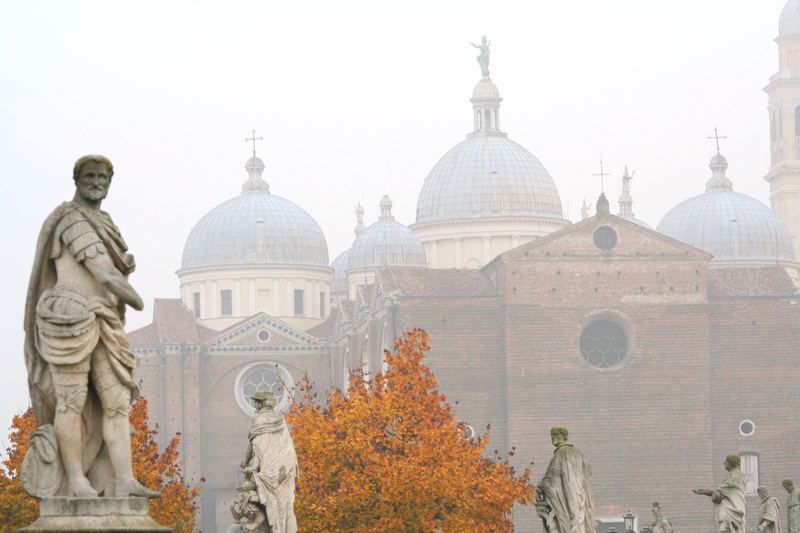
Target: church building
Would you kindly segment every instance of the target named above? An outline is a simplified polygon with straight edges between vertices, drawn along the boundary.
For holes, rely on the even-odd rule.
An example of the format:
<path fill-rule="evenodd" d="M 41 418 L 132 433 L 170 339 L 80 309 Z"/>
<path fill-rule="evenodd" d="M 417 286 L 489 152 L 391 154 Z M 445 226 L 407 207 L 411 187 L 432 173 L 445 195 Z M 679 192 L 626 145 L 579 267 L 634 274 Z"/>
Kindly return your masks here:
<path fill-rule="evenodd" d="M 383 353 L 402 332 L 418 326 L 431 334 L 430 365 L 459 418 L 481 434 L 489 424 L 492 449 L 516 448 L 521 467 L 533 458 L 536 482 L 551 457 L 550 426 L 565 426 L 592 466 L 597 519 L 611 524 L 631 509 L 641 527 L 650 521 L 650 502 L 658 501 L 678 531 L 713 530 L 711 504 L 690 489 L 715 487 L 722 481 L 724 456 L 739 452 L 747 479 L 748 527 L 754 529 L 758 513 L 757 485 L 778 492 L 783 477 L 800 477 L 800 416 L 800 366 L 800 266 L 797 262 L 800 213 L 800 0 L 789 0 L 781 13 L 778 40 L 780 69 L 765 88 L 769 98 L 771 165 L 766 177 L 771 193 L 771 207 L 735 190 L 735 183 L 758 177 L 728 176 L 728 160 L 716 149 L 707 169 L 696 169 L 696 187 L 654 227 L 634 217 L 630 174 L 625 170 L 616 215 L 603 194 L 576 224 L 565 219 L 556 181 L 533 154 L 501 131 L 499 88 L 485 75 L 472 90 L 473 131 L 438 160 L 422 184 L 414 222 L 407 226 L 394 218 L 390 197 L 379 199 L 379 219 L 365 226 L 363 208 L 357 206 L 354 244 L 330 263 L 324 233 L 303 208 L 271 191 L 256 151 L 246 163 L 242 193 L 210 210 L 189 232 L 179 271 L 180 299 L 155 299 L 152 323 L 130 333 L 152 417 L 159 423 L 163 440 L 180 431 L 186 479 L 204 478 L 200 528 L 205 531 L 236 531 L 229 510 L 253 410 L 246 398 L 257 390 L 271 390 L 288 410 L 293 385 L 306 373 L 320 390 L 345 386 L 350 371 L 384 372 Z M 542 527 L 532 508 L 519 508 L 514 515 L 518 533 L 540 532 Z"/>

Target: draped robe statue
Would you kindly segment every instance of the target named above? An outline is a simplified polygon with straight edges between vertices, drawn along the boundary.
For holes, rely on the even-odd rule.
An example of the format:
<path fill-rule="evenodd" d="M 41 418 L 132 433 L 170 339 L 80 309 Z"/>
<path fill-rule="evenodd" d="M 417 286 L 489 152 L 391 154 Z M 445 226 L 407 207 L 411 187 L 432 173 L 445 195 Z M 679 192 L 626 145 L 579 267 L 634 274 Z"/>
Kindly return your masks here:
<path fill-rule="evenodd" d="M 275 396 L 269 392 L 258 392 L 251 397 L 257 411 L 250 430 L 248 451 L 242 465 L 245 479 L 237 487 L 238 495 L 231 507 L 233 516 L 241 525 L 244 533 L 296 533 L 297 527 L 294 513 L 295 481 L 299 474 L 299 469 L 293 443 L 287 426 L 283 417 L 275 408 Z"/>
<path fill-rule="evenodd" d="M 726 457 L 724 465 L 728 473 L 722 484 L 717 489 L 693 489 L 694 493 L 711 497 L 715 507 L 715 518 L 718 524 L 720 533 L 744 533 L 745 523 L 746 502 L 744 494 L 746 480 L 745 476 L 739 469 L 741 462 L 740 456 L 734 454 Z"/>
<path fill-rule="evenodd" d="M 797 488 L 792 480 L 787 478 L 783 482 L 783 486 L 789 494 L 787 501 L 787 527 L 788 533 L 800 533 L 800 488 Z"/>
<path fill-rule="evenodd" d="M 594 502 L 591 486 L 591 475 L 590 468 L 580 451 L 572 445 L 567 443 L 568 433 L 566 428 L 554 427 L 551 431 L 552 443 L 556 448 L 543 478 L 537 487 L 536 498 L 536 513 L 541 517 L 546 533 L 595 533 Z"/>
<path fill-rule="evenodd" d="M 779 504 L 777 499 L 769 494 L 768 490 L 764 487 L 758 487 L 757 492 L 761 501 L 759 522 L 757 528 L 760 533 L 781 533 L 779 514 Z"/>
<path fill-rule="evenodd" d="M 650 525 L 651 533 L 673 533 L 674 531 L 673 527 L 670 521 L 664 517 L 662 511 L 658 502 L 653 502 L 652 507 L 652 512 L 656 521 Z"/>

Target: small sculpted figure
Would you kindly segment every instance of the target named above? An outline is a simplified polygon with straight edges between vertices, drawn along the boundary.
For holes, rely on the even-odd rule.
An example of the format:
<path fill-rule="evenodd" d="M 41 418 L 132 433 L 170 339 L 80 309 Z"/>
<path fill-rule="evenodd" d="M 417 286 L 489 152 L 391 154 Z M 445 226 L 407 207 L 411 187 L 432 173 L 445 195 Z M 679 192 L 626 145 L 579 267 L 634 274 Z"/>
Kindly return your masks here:
<path fill-rule="evenodd" d="M 143 308 L 142 300 L 126 279 L 134 269 L 134 260 L 114 222 L 100 207 L 107 194 L 113 174 L 112 162 L 102 156 L 92 155 L 80 158 L 74 165 L 73 175 L 76 191 L 72 201 L 61 204 L 46 220 L 39 235 L 27 297 L 25 316 L 25 357 L 30 397 L 38 425 L 23 463 L 22 476 L 23 486 L 32 496 L 109 497 L 157 496 L 135 480 L 132 473 L 130 435 L 128 415 L 131 402 L 138 394 L 138 385 L 132 374 L 136 361 L 123 330 L 126 305 L 138 310 Z"/>
<path fill-rule="evenodd" d="M 739 469 L 742 460 L 739 455 L 733 454 L 726 457 L 724 465 L 728 473 L 720 486 L 715 489 L 693 489 L 694 493 L 711 497 L 713 503 L 715 507 L 715 518 L 718 524 L 720 533 L 744 533 L 746 502 L 744 494 L 746 477 Z"/>
<path fill-rule="evenodd" d="M 241 525 L 244 533 L 296 533 L 297 527 L 294 513 L 295 481 L 299 474 L 297 459 L 290 433 L 283 417 L 275 408 L 275 396 L 270 392 L 258 392 L 250 397 L 256 410 L 249 435 L 250 443 L 244 460 L 241 465 L 246 481 L 240 484 L 239 493 L 231 508 L 233 516 Z M 254 504 L 257 509 L 249 508 L 248 503 Z M 266 516 L 266 523 L 261 517 Z"/>
<path fill-rule="evenodd" d="M 543 522 L 546 533 L 595 533 L 594 502 L 591 486 L 591 471 L 581 452 L 571 444 L 567 443 L 568 429 L 554 426 L 551 430 L 551 441 L 555 447 L 554 454 L 548 466 L 544 477 L 538 485 L 536 495 L 536 509 Z"/>
<path fill-rule="evenodd" d="M 481 44 L 469 43 L 474 47 L 480 50 L 480 52 L 476 59 L 481 69 L 482 77 L 489 77 L 490 46 L 491 42 L 487 40 L 487 36 L 481 36 Z"/>
<path fill-rule="evenodd" d="M 787 478 L 783 480 L 782 485 L 789 494 L 787 502 L 788 533 L 800 533 L 800 488 L 797 488 L 792 480 Z"/>
<path fill-rule="evenodd" d="M 757 528 L 760 533 L 780 533 L 779 506 L 777 498 L 771 496 L 765 487 L 758 487 L 757 492 L 761 501 L 759 522 Z"/>
<path fill-rule="evenodd" d="M 674 531 L 673 527 L 670 521 L 663 516 L 662 510 L 658 502 L 653 502 L 652 506 L 652 510 L 655 520 L 653 524 L 650 527 L 652 533 L 673 533 Z"/>

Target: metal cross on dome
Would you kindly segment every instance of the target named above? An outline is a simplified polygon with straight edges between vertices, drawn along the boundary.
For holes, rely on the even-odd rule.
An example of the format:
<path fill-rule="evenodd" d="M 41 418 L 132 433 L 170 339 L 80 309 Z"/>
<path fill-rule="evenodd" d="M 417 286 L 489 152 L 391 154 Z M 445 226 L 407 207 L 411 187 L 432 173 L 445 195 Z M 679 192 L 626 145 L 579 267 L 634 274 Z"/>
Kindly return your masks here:
<path fill-rule="evenodd" d="M 252 133 L 252 137 L 250 138 L 245 138 L 246 142 L 248 142 L 252 141 L 253 143 L 253 155 L 255 158 L 256 154 L 256 141 L 264 140 L 263 139 L 263 137 L 255 137 L 255 131 L 253 128 Z"/>
<path fill-rule="evenodd" d="M 601 193 L 604 193 L 604 177 L 606 176 L 610 176 L 610 174 L 608 173 L 604 173 L 602 154 L 601 152 L 600 159 L 600 171 L 601 172 L 592 174 L 594 176 L 598 176 L 600 177 L 601 185 Z"/>
<path fill-rule="evenodd" d="M 715 132 L 714 136 L 708 136 L 707 139 L 714 139 L 716 143 L 716 146 L 717 154 L 720 154 L 720 149 L 719 140 L 722 139 L 727 139 L 727 136 L 721 136 L 718 134 L 718 130 L 716 126 L 713 131 Z"/>

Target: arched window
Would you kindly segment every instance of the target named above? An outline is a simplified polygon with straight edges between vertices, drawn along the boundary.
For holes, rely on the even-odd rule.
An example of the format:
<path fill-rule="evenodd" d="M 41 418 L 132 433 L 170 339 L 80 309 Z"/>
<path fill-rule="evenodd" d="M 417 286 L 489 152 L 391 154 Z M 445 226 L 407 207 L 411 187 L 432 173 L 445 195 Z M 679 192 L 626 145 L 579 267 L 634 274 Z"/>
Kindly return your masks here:
<path fill-rule="evenodd" d="M 794 117 L 795 119 L 795 135 L 796 137 L 800 137 L 800 105 L 799 105 L 795 107 Z"/>
<path fill-rule="evenodd" d="M 370 367 L 369 346 L 369 338 L 366 334 L 362 343 L 362 375 L 365 382 L 369 380 Z"/>
<path fill-rule="evenodd" d="M 349 384 L 350 368 L 350 352 L 349 348 L 346 348 L 343 356 L 342 367 L 342 386 L 341 390 L 346 393 Z"/>
<path fill-rule="evenodd" d="M 620 325 L 610 319 L 598 319 L 586 326 L 580 336 L 580 350 L 585 359 L 591 364 L 599 368 L 608 368 L 618 365 L 628 353 L 628 341 L 626 333 Z"/>

